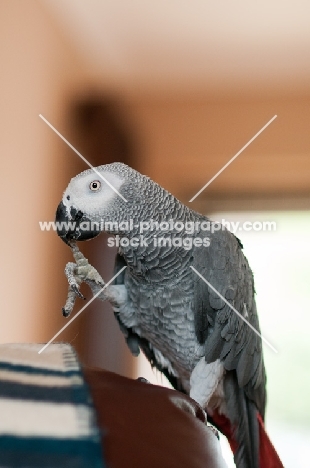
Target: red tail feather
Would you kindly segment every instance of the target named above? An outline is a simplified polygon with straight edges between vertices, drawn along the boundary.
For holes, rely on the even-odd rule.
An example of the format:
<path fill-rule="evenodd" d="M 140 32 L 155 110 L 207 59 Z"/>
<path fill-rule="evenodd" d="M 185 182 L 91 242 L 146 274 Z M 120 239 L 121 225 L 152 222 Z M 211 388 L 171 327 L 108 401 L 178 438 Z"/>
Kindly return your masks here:
<path fill-rule="evenodd" d="M 260 468 L 284 468 L 284 467 L 277 453 L 266 432 L 263 421 L 260 415 L 258 414 L 259 431 L 260 443 L 259 452 L 259 456 Z M 233 453 L 235 453 L 237 446 L 236 442 L 233 438 L 233 433 L 232 428 L 230 422 L 226 416 L 215 413 L 212 417 L 214 422 L 227 438 Z"/>
<path fill-rule="evenodd" d="M 259 455 L 260 459 L 260 468 L 284 468 L 284 467 L 276 451 L 267 434 L 265 430 L 264 423 L 260 415 L 258 414 L 259 429 L 260 443 Z"/>

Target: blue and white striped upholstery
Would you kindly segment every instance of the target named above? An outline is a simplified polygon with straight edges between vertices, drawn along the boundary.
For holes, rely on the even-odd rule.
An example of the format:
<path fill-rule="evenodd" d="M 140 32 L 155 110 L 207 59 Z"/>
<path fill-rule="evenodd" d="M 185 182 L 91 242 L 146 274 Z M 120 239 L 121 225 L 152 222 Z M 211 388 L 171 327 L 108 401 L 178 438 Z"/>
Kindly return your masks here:
<path fill-rule="evenodd" d="M 103 468 L 99 431 L 96 425 L 94 408 L 76 356 L 69 344 L 52 344 L 39 355 L 38 351 L 43 347 L 37 344 L 0 344 L 0 468 Z"/>

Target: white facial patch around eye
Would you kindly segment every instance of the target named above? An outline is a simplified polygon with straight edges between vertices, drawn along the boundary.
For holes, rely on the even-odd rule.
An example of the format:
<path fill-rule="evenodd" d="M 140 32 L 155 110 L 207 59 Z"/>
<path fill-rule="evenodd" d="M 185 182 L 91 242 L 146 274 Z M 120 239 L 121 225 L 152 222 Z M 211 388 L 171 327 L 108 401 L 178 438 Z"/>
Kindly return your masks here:
<path fill-rule="evenodd" d="M 102 174 L 102 179 L 94 170 L 84 175 L 78 175 L 70 181 L 69 185 L 64 194 L 63 202 L 66 207 L 74 206 L 76 208 L 89 215 L 97 215 L 101 210 L 107 206 L 112 199 L 120 196 L 114 191 L 119 190 L 124 181 L 118 176 L 112 173 L 104 172 Z M 100 181 L 100 190 L 95 191 L 90 188 L 93 181 Z M 115 189 L 115 190 L 108 185 L 106 181 L 108 181 Z M 68 195 L 71 200 L 66 200 Z"/>

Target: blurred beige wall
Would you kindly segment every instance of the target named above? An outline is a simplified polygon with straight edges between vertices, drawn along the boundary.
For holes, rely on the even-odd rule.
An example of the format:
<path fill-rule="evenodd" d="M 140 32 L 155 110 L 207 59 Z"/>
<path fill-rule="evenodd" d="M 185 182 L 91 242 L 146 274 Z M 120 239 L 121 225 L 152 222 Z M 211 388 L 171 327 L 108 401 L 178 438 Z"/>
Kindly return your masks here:
<path fill-rule="evenodd" d="M 63 33 L 46 13 L 40 2 L 33 0 L 26 1 L 11 0 L 0 2 L 0 59 L 1 63 L 0 84 L 1 101 L 0 116 L 0 167 L 1 181 L 0 185 L 1 221 L 1 301 L 0 342 L 46 341 L 51 338 L 51 334 L 57 331 L 63 323 L 61 307 L 66 294 L 66 284 L 62 276 L 67 250 L 54 233 L 41 233 L 38 224 L 40 220 L 53 220 L 56 207 L 71 173 L 74 173 L 75 157 L 39 117 L 40 112 L 57 127 L 66 132 L 65 117 L 66 108 L 69 98 L 88 80 L 83 65 L 76 51 L 71 47 Z M 74 326 L 68 335 L 74 331 Z"/>
<path fill-rule="evenodd" d="M 144 156 L 141 160 L 141 168 L 157 181 L 186 203 L 201 188 L 275 115 L 279 116 L 245 150 L 196 200 L 195 207 L 205 211 L 210 210 L 209 200 L 218 197 L 227 201 L 232 197 L 264 197 L 268 206 L 268 199 L 286 198 L 287 204 L 280 205 L 282 209 L 289 208 L 291 198 L 300 197 L 300 207 L 310 195 L 310 134 L 309 130 L 310 114 L 310 93 L 296 89 L 296 95 L 259 96 L 255 95 L 236 98 L 232 95 L 214 100 L 211 96 L 205 95 L 176 99 L 165 98 L 137 100 L 131 110 L 136 125 L 140 130 L 144 147 L 142 152 Z"/>

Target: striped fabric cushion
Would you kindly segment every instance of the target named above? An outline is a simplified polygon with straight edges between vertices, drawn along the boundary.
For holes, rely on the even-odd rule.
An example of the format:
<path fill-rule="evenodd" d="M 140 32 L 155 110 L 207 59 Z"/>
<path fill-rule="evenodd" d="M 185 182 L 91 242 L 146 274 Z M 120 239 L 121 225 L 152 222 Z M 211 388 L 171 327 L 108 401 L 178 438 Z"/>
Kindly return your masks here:
<path fill-rule="evenodd" d="M 13 468 L 103 468 L 99 431 L 95 422 L 95 415 L 88 389 L 84 382 L 80 367 L 73 349 L 67 344 L 52 344 L 39 355 L 38 351 L 43 347 L 37 344 L 0 344 L 0 467 Z"/>

